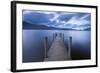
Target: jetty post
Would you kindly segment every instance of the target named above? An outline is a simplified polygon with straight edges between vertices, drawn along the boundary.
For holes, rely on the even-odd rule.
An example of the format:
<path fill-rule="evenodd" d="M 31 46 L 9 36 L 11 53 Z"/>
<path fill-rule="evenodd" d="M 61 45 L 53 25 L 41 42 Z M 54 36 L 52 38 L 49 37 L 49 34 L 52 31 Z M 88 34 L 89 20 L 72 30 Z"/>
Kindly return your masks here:
<path fill-rule="evenodd" d="M 55 33 L 53 33 L 53 42 L 55 38 Z"/>
<path fill-rule="evenodd" d="M 69 36 L 68 41 L 68 53 L 69 57 L 71 57 L 71 53 L 72 45 L 72 38 L 73 37 Z"/>
<path fill-rule="evenodd" d="M 55 32 L 55 39 L 57 36 L 57 32 Z"/>
<path fill-rule="evenodd" d="M 62 35 L 63 41 L 64 43 L 64 32 Z"/>
<path fill-rule="evenodd" d="M 48 57 L 47 56 L 47 52 L 48 46 L 48 39 L 47 35 L 44 39 L 44 58 Z"/>

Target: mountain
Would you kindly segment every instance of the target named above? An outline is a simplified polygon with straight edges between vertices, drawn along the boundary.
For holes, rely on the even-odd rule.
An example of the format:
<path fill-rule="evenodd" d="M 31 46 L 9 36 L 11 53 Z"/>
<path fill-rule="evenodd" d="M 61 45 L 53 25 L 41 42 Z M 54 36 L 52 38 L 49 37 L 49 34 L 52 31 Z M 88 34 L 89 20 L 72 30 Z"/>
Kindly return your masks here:
<path fill-rule="evenodd" d="M 25 21 L 23 21 L 23 29 L 36 29 L 49 30 L 81 30 L 79 31 L 84 30 L 90 30 L 90 28 L 86 28 L 82 29 L 79 27 L 79 29 L 71 28 L 59 28 L 50 26 L 42 25 L 32 24 Z"/>
<path fill-rule="evenodd" d="M 31 24 L 27 22 L 23 21 L 23 29 L 57 29 L 59 28 L 51 27 L 50 27 L 43 25 Z"/>

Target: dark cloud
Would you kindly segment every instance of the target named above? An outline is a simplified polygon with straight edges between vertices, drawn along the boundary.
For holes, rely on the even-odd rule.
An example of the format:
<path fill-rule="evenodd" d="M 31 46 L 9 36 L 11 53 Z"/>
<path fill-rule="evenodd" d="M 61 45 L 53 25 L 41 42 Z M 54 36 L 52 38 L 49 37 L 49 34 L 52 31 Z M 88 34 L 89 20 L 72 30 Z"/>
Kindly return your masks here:
<path fill-rule="evenodd" d="M 49 27 L 62 28 L 74 28 L 74 29 L 79 27 L 80 30 L 80 27 L 83 28 L 81 27 L 86 28 L 86 27 L 91 28 L 89 27 L 90 25 L 91 16 L 90 13 L 80 13 L 72 12 L 74 13 L 70 12 L 58 12 L 50 11 L 52 12 L 46 11 L 37 11 L 27 10 L 23 10 L 23 21 L 27 22 L 33 25 L 44 25 Z"/>

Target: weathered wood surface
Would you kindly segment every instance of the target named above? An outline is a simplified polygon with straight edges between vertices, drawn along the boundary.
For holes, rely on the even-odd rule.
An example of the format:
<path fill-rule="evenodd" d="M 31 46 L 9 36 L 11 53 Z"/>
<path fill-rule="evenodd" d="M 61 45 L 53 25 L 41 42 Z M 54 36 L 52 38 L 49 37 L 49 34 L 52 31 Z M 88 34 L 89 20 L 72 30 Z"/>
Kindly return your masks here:
<path fill-rule="evenodd" d="M 70 56 L 68 51 L 65 46 L 64 41 L 64 37 L 62 33 L 58 33 L 60 34 L 55 34 L 55 37 L 51 46 L 47 54 L 47 58 L 45 58 L 45 61 L 53 61 L 66 60 L 70 60 Z"/>

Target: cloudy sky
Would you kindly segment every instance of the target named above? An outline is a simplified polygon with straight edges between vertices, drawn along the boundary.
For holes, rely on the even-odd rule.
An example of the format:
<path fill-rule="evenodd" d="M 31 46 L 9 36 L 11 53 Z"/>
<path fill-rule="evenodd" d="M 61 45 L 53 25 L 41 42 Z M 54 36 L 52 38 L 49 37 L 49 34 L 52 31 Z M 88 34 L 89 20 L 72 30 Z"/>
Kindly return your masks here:
<path fill-rule="evenodd" d="M 60 12 L 50 11 L 41 11 L 27 10 L 23 10 L 23 21 L 25 21 L 34 25 L 44 25 L 48 27 L 62 28 L 66 29 L 64 28 L 68 29 L 66 28 L 71 29 L 82 30 L 90 28 L 91 24 L 90 21 L 91 23 L 91 14 L 90 13 L 86 13 L 72 12 L 62 12 L 58 11 Z"/>

